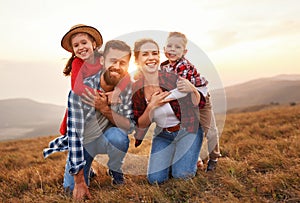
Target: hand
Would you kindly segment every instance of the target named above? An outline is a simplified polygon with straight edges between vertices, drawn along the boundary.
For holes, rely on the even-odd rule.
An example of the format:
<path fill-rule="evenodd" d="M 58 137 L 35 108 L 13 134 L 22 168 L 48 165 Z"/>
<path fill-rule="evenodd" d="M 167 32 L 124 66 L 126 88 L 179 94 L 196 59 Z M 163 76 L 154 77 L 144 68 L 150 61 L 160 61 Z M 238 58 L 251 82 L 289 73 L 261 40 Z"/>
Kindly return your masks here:
<path fill-rule="evenodd" d="M 195 89 L 194 85 L 188 80 L 184 78 L 180 77 L 179 76 L 179 80 L 177 82 L 177 89 L 181 92 L 190 93 L 194 91 Z"/>
<path fill-rule="evenodd" d="M 102 110 L 108 107 L 108 99 L 105 93 L 101 93 L 97 92 L 98 91 L 94 89 L 94 94 L 92 94 L 86 87 L 86 95 L 85 93 L 81 94 L 83 95 L 82 101 L 87 104 L 93 107 L 97 110 L 101 112 L 101 110 Z"/>
<path fill-rule="evenodd" d="M 87 186 L 84 179 L 84 175 L 83 170 L 80 170 L 78 174 L 74 175 L 74 180 L 75 184 L 73 192 L 73 198 L 76 200 L 81 200 L 85 197 L 91 199 L 91 195 Z"/>
<path fill-rule="evenodd" d="M 77 184 L 75 182 L 75 184 L 73 192 L 73 199 L 78 200 L 83 200 L 84 197 L 88 197 L 86 198 L 91 199 L 91 195 L 87 186 L 85 182 Z"/>
<path fill-rule="evenodd" d="M 167 92 L 168 91 L 164 92 L 156 92 L 152 94 L 154 95 L 152 95 L 150 100 L 148 106 L 150 106 L 154 109 L 167 103 L 173 100 L 171 99 L 165 99 L 167 96 L 171 94 L 171 92 Z"/>
<path fill-rule="evenodd" d="M 106 95 L 108 99 L 108 103 L 109 105 L 114 104 L 122 103 L 121 102 L 121 100 L 119 96 L 121 92 L 122 91 L 118 88 L 115 88 L 115 90 L 110 92 L 105 93 L 105 95 Z"/>

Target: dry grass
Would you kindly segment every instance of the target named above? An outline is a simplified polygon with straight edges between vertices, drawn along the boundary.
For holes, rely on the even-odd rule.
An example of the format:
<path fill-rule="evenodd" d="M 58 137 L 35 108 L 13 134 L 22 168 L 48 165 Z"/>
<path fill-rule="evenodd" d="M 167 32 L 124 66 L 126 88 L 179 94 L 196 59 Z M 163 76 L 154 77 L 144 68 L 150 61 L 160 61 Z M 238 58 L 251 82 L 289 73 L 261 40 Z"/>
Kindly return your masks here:
<path fill-rule="evenodd" d="M 93 199 L 86 202 L 300 202 L 300 148 L 299 144 L 300 126 L 300 105 L 295 106 L 282 106 L 249 113 L 237 113 L 227 115 L 226 124 L 221 137 L 221 151 L 223 156 L 219 161 L 216 173 L 207 173 L 198 170 L 197 176 L 191 180 L 186 181 L 180 180 L 172 180 L 160 186 L 152 186 L 148 184 L 144 175 L 126 175 L 126 185 L 115 189 L 110 184 L 110 179 L 105 174 L 106 168 L 98 162 L 93 163 L 98 175 L 91 183 L 91 191 Z M 44 160 L 42 156 L 42 151 L 55 136 L 0 143 L 0 202 L 72 202 L 71 198 L 65 195 L 62 187 L 63 175 L 66 153 L 57 153 Z M 134 148 L 132 139 L 130 153 L 148 156 L 150 140 L 146 140 L 139 148 Z M 124 162 L 127 169 L 145 167 L 143 162 L 129 159 Z"/>

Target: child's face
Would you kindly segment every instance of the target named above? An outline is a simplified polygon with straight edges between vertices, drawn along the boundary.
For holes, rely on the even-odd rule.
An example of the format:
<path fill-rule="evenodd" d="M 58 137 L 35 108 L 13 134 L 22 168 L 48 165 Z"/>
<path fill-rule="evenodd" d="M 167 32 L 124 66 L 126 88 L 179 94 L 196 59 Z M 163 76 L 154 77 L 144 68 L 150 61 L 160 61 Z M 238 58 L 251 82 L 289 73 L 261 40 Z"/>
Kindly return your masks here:
<path fill-rule="evenodd" d="M 179 59 L 186 54 L 187 50 L 185 48 L 184 40 L 180 37 L 171 37 L 167 39 L 166 47 L 165 45 L 164 49 L 165 55 L 168 59 L 171 62 L 175 62 Z"/>
<path fill-rule="evenodd" d="M 91 58 L 92 58 L 93 54 L 94 48 L 96 45 L 96 43 L 91 41 L 91 40 L 87 34 L 83 33 L 78 33 L 73 36 L 71 40 L 71 44 L 76 57 L 80 58 L 83 60 L 87 60 Z"/>

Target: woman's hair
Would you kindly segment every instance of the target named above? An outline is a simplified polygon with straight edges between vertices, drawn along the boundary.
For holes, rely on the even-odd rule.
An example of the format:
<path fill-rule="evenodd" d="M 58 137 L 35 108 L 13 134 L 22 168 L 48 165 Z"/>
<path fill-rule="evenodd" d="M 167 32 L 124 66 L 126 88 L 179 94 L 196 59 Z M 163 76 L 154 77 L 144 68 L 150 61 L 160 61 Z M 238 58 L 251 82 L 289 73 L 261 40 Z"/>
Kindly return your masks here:
<path fill-rule="evenodd" d="M 158 54 L 159 52 L 159 44 L 158 46 L 157 42 L 150 38 L 142 38 L 144 39 L 137 40 L 134 45 L 134 54 L 135 62 L 137 62 L 141 47 L 143 45 L 147 43 L 152 43 L 157 46 L 158 50 Z M 136 80 L 140 78 L 142 74 L 141 70 L 139 68 L 135 71 L 133 79 L 134 78 Z"/>
<path fill-rule="evenodd" d="M 134 53 L 135 61 L 137 61 L 138 57 L 140 52 L 141 46 L 147 43 L 152 43 L 156 45 L 158 49 L 158 53 L 159 51 L 159 44 L 158 46 L 157 42 L 150 38 L 142 38 L 144 39 L 137 40 L 134 45 Z"/>
<path fill-rule="evenodd" d="M 75 57 L 75 54 L 73 50 L 72 55 L 67 62 L 63 71 L 63 73 L 65 76 L 69 76 L 71 72 L 72 68 L 72 63 Z M 86 33 L 83 34 L 86 34 L 91 41 L 91 42 L 95 42 L 95 40 L 90 34 Z M 70 38 L 69 44 L 70 44 L 72 48 L 72 46 L 71 42 L 74 37 L 78 34 L 80 33 L 77 33 L 73 35 Z M 94 50 L 94 53 L 96 57 L 97 55 L 97 51 Z"/>

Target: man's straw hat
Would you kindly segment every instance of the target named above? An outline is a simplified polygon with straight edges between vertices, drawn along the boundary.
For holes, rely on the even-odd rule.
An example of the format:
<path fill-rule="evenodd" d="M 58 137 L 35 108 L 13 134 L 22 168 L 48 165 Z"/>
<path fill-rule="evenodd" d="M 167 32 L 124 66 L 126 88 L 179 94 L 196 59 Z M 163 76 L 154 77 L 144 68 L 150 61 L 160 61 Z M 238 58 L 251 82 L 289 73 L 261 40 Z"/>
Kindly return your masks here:
<path fill-rule="evenodd" d="M 71 39 L 72 35 L 79 33 L 87 33 L 93 37 L 95 39 L 97 48 L 98 47 L 101 47 L 103 43 L 102 35 L 101 34 L 96 28 L 82 24 L 78 24 L 71 27 L 71 28 L 63 37 L 61 41 L 61 46 L 66 50 L 70 52 L 73 52 L 70 39 Z"/>

